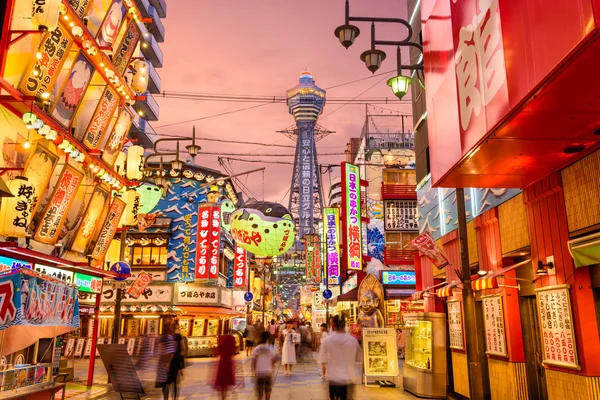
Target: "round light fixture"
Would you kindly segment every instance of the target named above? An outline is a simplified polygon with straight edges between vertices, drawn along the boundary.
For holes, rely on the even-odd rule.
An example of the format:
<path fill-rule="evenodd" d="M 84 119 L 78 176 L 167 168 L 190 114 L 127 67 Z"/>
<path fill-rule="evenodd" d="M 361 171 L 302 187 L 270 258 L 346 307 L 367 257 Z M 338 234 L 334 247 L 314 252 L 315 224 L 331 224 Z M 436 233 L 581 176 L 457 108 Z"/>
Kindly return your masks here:
<path fill-rule="evenodd" d="M 351 25 L 342 25 L 337 27 L 334 32 L 335 36 L 339 39 L 340 43 L 347 49 L 354 43 L 355 39 L 359 36 L 360 32 L 359 28 L 355 26 Z"/>
<path fill-rule="evenodd" d="M 380 50 L 376 49 L 371 49 L 362 53 L 360 57 L 365 64 L 368 69 L 374 74 L 380 67 L 382 62 L 386 57 L 386 53 Z"/>

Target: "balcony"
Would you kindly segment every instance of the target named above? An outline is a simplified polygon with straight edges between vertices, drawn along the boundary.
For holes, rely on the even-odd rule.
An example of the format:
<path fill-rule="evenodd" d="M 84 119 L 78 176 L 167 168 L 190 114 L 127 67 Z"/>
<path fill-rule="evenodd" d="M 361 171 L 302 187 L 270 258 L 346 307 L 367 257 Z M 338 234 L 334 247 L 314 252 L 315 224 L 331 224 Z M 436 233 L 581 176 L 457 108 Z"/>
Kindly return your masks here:
<path fill-rule="evenodd" d="M 165 18 L 167 9 L 166 0 L 149 0 L 152 5 L 156 10 L 158 14 L 161 18 Z"/>
<path fill-rule="evenodd" d="M 149 65 L 149 76 L 148 87 L 147 89 L 150 93 L 157 94 L 161 92 L 161 85 L 162 87 L 161 79 L 158 73 L 154 67 L 150 62 Z"/>
<path fill-rule="evenodd" d="M 414 263 L 414 256 L 416 252 L 415 250 L 408 250 L 389 248 L 386 246 L 384 249 L 384 264 L 390 265 L 391 264 L 401 265 L 412 264 Z"/>
<path fill-rule="evenodd" d="M 147 0 L 135 0 L 136 5 L 140 11 L 141 14 L 143 18 L 150 18 L 149 10 L 150 4 Z"/>
<path fill-rule="evenodd" d="M 129 137 L 138 141 L 135 143 L 145 148 L 152 148 L 154 141 L 151 135 L 156 135 L 156 133 L 147 121 L 136 114 L 129 132 Z"/>
<path fill-rule="evenodd" d="M 150 17 L 153 21 L 151 23 L 147 24 L 149 32 L 155 37 L 156 41 L 161 43 L 164 42 L 165 33 L 165 29 L 161 19 L 156 10 L 153 6 L 149 6 L 148 12 Z"/>
<path fill-rule="evenodd" d="M 140 116 L 145 119 L 149 121 L 157 121 L 159 114 L 159 106 L 153 96 L 148 91 L 140 96 L 145 98 L 145 100 L 137 100 L 132 107 L 136 112 Z"/>
<path fill-rule="evenodd" d="M 405 199 L 417 199 L 416 185 L 393 184 L 387 183 L 382 182 L 382 199 L 386 200 Z"/>
<path fill-rule="evenodd" d="M 142 41 L 141 49 L 142 53 L 146 60 L 152 63 L 155 68 L 161 68 L 163 65 L 163 54 L 156 40 L 152 35 L 148 35 L 150 36 L 143 38 L 146 39 Z"/>
<path fill-rule="evenodd" d="M 396 132 L 392 133 L 366 133 L 366 150 L 383 149 L 414 149 L 414 133 L 410 132 Z"/>

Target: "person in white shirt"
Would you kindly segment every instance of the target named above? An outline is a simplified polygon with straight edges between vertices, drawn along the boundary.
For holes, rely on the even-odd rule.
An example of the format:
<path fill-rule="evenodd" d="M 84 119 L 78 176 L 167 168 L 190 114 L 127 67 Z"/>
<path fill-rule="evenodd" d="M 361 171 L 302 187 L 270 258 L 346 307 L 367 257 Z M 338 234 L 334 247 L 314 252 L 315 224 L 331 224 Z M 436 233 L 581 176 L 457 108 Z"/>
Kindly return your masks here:
<path fill-rule="evenodd" d="M 261 342 L 252 352 L 252 369 L 254 372 L 256 379 L 257 399 L 262 400 L 264 395 L 265 400 L 270 400 L 272 388 L 272 378 L 274 369 L 274 365 L 276 362 L 276 353 L 273 346 L 268 343 L 269 339 L 270 339 L 268 330 L 261 332 Z"/>
<path fill-rule="evenodd" d="M 325 340 L 329 335 L 328 331 L 327 330 L 327 324 L 323 323 L 320 326 L 321 335 L 320 338 L 320 346 L 323 346 L 322 345 Z M 325 379 L 326 371 L 326 365 L 321 358 L 321 352 L 319 352 L 317 359 L 317 363 L 321 364 L 322 370 L 322 376 L 323 380 Z"/>
<path fill-rule="evenodd" d="M 360 361 L 362 356 L 358 342 L 356 339 L 344 331 L 344 320 L 338 315 L 330 319 L 332 331 L 326 339 L 322 342 L 319 357 L 320 361 L 326 365 L 326 371 L 325 378 L 329 384 L 329 392 L 330 400 L 347 400 L 357 377 L 356 370 L 356 362 Z"/>

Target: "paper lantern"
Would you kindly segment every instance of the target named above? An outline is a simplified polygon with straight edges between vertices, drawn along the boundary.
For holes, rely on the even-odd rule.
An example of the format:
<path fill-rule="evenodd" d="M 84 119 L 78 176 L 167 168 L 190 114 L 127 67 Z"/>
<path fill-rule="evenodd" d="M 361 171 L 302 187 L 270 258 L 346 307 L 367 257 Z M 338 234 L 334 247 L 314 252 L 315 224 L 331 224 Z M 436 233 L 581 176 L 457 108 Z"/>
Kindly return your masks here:
<path fill-rule="evenodd" d="M 128 179 L 133 180 L 141 180 L 143 177 L 144 155 L 145 150 L 142 146 L 134 145 L 128 148 L 127 155 L 127 165 L 126 174 Z"/>
<path fill-rule="evenodd" d="M 131 68 L 132 72 L 131 77 L 131 88 L 137 93 L 143 93 L 147 91 L 149 76 L 149 70 L 148 63 L 144 60 L 137 60 L 131 64 Z"/>
<path fill-rule="evenodd" d="M 115 171 L 121 176 L 125 176 L 126 171 L 125 170 L 125 165 L 127 157 L 126 153 L 120 151 L 115 162 L 114 167 Z"/>
<path fill-rule="evenodd" d="M 283 206 L 277 203 L 267 202 L 251 202 L 231 214 L 231 232 L 238 245 L 244 249 L 258 256 L 270 257 L 282 254 L 289 250 L 294 242 L 294 234 L 295 225 L 289 211 Z"/>
<path fill-rule="evenodd" d="M 126 206 L 123 214 L 121 218 L 121 224 L 125 226 L 132 226 L 137 224 L 138 220 L 138 216 L 140 205 L 141 200 L 141 196 L 136 190 L 132 189 L 127 191 L 124 197 L 124 201 L 126 202 Z"/>
<path fill-rule="evenodd" d="M 32 217 L 32 211 L 36 197 L 35 188 L 26 177 L 18 176 L 9 182 L 7 186 L 14 197 L 9 197 L 3 198 L 0 207 L 0 236 L 11 237 L 25 237 Z"/>
<path fill-rule="evenodd" d="M 140 202 L 140 206 L 138 212 L 140 214 L 147 214 L 151 212 L 156 206 L 160 200 L 163 193 L 161 189 L 154 185 L 144 184 L 134 189 L 139 193 L 141 197 Z"/>
<path fill-rule="evenodd" d="M 52 31 L 58 26 L 58 23 L 61 6 L 61 0 L 46 0 L 42 1 L 36 0 L 32 0 L 32 17 L 31 19 L 32 23 L 36 29 L 42 29 Z"/>

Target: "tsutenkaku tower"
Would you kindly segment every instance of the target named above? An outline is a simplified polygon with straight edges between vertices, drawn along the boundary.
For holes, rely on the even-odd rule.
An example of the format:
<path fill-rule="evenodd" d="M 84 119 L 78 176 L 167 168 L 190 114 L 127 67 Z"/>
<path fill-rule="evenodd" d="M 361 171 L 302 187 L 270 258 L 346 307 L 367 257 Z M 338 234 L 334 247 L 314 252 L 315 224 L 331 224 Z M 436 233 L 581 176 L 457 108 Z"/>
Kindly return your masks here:
<path fill-rule="evenodd" d="M 312 74 L 308 72 L 303 72 L 300 77 L 298 85 L 287 91 L 286 96 L 290 114 L 294 116 L 296 123 L 294 132 L 297 143 L 289 200 L 289 210 L 293 214 L 297 224 L 299 237 L 313 233 L 317 233 L 317 224 L 322 214 L 322 187 L 317 158 L 315 131 L 317 119 L 322 112 L 325 102 L 325 91 L 316 86 Z"/>

